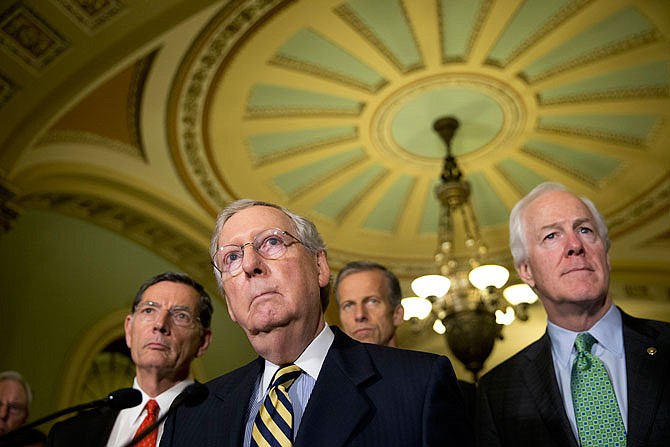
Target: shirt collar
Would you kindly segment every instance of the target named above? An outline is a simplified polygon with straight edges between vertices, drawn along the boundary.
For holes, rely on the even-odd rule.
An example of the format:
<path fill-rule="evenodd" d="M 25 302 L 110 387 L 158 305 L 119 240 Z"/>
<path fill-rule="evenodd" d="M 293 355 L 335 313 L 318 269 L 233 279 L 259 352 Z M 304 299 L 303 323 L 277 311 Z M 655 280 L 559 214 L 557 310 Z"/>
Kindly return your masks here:
<path fill-rule="evenodd" d="M 609 351 L 619 357 L 624 355 L 623 336 L 621 329 L 621 314 L 613 303 L 606 314 L 587 331 L 593 336 L 604 349 Z M 571 361 L 571 355 L 573 351 L 575 339 L 580 332 L 571 331 L 560 327 L 548 320 L 547 330 L 551 340 L 552 352 L 559 364 L 568 365 Z"/>
<path fill-rule="evenodd" d="M 317 379 L 324 361 L 327 353 L 334 339 L 334 333 L 326 323 L 323 330 L 320 333 L 307 347 L 294 363 L 302 369 L 302 371 L 309 375 L 315 380 Z M 272 378 L 280 366 L 266 360 L 260 388 L 259 399 L 265 395 L 265 391 L 270 387 Z"/>
<path fill-rule="evenodd" d="M 139 418 L 142 413 L 147 402 L 151 399 L 155 399 L 159 406 L 159 417 L 167 412 L 175 398 L 190 384 L 194 383 L 194 379 L 190 377 L 183 381 L 178 383 L 172 387 L 155 397 L 151 397 L 139 387 L 136 376 L 133 383 L 133 388 L 138 389 L 142 394 L 142 401 L 140 405 L 131 408 L 132 412 L 131 415 L 133 420 Z"/>

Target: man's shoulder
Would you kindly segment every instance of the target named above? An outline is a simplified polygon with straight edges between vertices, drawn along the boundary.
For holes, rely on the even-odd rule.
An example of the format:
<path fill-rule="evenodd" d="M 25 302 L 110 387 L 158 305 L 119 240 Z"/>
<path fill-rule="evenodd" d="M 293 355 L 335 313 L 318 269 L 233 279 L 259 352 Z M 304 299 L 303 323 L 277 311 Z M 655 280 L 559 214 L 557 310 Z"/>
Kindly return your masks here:
<path fill-rule="evenodd" d="M 530 363 L 537 359 L 537 356 L 544 352 L 550 355 L 551 349 L 547 335 L 544 336 L 525 347 L 493 368 L 482 376 L 478 385 L 485 387 L 490 384 L 501 380 L 508 381 L 520 378 L 520 371 L 526 367 Z"/>

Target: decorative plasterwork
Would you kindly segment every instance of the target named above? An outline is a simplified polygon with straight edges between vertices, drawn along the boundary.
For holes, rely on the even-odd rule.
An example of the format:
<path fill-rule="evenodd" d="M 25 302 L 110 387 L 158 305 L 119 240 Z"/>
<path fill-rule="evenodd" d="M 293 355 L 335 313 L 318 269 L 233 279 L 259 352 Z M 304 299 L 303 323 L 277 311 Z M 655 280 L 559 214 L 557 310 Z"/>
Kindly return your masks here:
<path fill-rule="evenodd" d="M 37 72 L 41 71 L 59 55 L 69 47 L 69 42 L 63 37 L 44 19 L 27 6 L 21 3 L 17 3 L 1 14 L 0 21 L 0 45 L 5 51 L 30 68 Z"/>
<path fill-rule="evenodd" d="M 17 90 L 17 86 L 8 79 L 1 75 L 0 76 L 0 108 L 4 106 L 10 100 Z"/>
<path fill-rule="evenodd" d="M 126 6 L 123 1 L 119 0 L 92 1 L 88 0 L 51 0 L 57 5 L 63 9 L 80 27 L 90 34 L 99 29 L 126 10 Z"/>

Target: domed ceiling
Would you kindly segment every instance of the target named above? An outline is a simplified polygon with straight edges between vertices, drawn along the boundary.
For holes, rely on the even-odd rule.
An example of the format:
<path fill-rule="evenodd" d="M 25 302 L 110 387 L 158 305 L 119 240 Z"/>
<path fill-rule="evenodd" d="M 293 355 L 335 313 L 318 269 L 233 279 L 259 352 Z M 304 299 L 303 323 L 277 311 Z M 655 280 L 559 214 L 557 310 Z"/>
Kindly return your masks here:
<path fill-rule="evenodd" d="M 472 202 L 484 237 L 494 255 L 507 256 L 507 214 L 517 200 L 542 180 L 558 181 L 594 200 L 608 220 L 623 264 L 633 259 L 668 264 L 668 209 L 670 189 L 670 7 L 667 1 L 599 0 L 472 0 L 348 0 L 164 1 L 158 4 L 132 0 L 95 3 L 74 0 L 16 1 L 3 12 L 0 39 L 2 50 L 2 170 L 7 197 L 24 208 L 48 207 L 96 221 L 178 260 L 205 268 L 208 261 L 199 251 L 206 246 L 213 216 L 230 201 L 244 196 L 279 203 L 313 219 L 324 235 L 334 267 L 355 258 L 376 259 L 406 277 L 432 270 L 439 206 L 434 194 L 441 172 L 446 146 L 431 127 L 438 118 L 452 115 L 461 123 L 453 140 L 453 153 L 472 189 Z M 98 219 L 110 208 L 123 210 L 111 219 Z"/>

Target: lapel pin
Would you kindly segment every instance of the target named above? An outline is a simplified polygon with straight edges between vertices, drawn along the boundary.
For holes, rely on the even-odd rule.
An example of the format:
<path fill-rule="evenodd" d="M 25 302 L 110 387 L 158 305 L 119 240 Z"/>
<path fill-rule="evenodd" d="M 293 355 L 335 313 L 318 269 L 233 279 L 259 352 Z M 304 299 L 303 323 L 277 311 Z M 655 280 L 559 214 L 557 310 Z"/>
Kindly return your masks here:
<path fill-rule="evenodd" d="M 657 350 L 655 347 L 647 347 L 646 351 L 648 355 L 652 356 L 656 354 Z"/>

